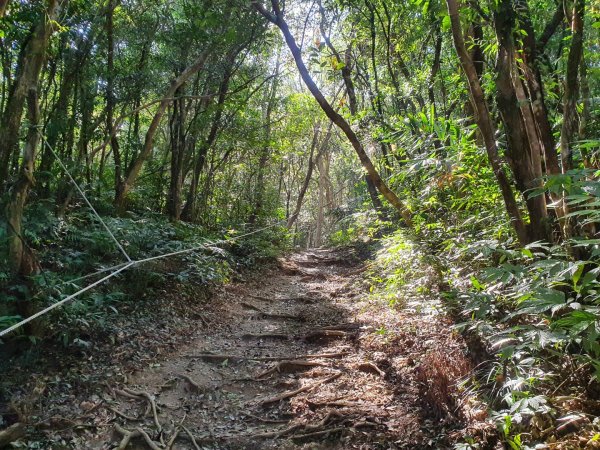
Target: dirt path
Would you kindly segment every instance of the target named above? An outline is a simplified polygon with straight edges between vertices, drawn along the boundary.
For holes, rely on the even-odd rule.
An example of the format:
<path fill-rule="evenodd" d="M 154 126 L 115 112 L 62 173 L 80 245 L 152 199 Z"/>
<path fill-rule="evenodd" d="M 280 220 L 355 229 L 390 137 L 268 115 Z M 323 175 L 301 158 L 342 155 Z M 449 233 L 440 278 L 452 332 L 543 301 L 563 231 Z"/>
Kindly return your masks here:
<path fill-rule="evenodd" d="M 124 383 L 107 385 L 102 403 L 93 413 L 94 431 L 89 432 L 89 448 L 265 449 L 328 448 L 446 448 L 450 441 L 453 427 L 461 427 L 460 421 L 430 407 L 436 403 L 424 401 L 432 390 L 425 388 L 428 366 L 424 364 L 423 356 L 442 347 L 445 354 L 459 354 L 464 351 L 448 331 L 446 319 L 410 309 L 403 313 L 394 312 L 387 307 L 365 300 L 364 288 L 359 283 L 361 268 L 351 251 L 315 250 L 292 255 L 258 281 L 229 285 L 212 301 L 227 307 L 222 318 L 223 327 L 202 331 L 194 341 L 148 368 L 129 377 Z"/>

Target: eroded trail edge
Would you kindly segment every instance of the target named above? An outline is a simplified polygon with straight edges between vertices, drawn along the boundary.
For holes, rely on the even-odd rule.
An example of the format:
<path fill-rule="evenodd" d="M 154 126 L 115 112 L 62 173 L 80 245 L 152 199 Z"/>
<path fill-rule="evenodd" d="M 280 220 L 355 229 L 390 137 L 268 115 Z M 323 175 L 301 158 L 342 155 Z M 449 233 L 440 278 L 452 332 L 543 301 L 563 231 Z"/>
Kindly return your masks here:
<path fill-rule="evenodd" d="M 280 260 L 278 266 L 255 281 L 228 285 L 210 303 L 225 305 L 219 328 L 208 327 L 184 347 L 128 377 L 124 382 L 106 385 L 101 404 L 91 419 L 96 425 L 89 444 L 93 448 L 291 448 L 303 448 L 310 443 L 310 448 L 359 448 L 439 448 L 448 445 L 466 431 L 449 397 L 448 386 L 468 370 L 463 342 L 449 330 L 449 322 L 433 308 L 424 307 L 393 310 L 387 305 L 368 299 L 360 277 L 364 269 L 354 251 L 318 249 L 295 254 Z"/>

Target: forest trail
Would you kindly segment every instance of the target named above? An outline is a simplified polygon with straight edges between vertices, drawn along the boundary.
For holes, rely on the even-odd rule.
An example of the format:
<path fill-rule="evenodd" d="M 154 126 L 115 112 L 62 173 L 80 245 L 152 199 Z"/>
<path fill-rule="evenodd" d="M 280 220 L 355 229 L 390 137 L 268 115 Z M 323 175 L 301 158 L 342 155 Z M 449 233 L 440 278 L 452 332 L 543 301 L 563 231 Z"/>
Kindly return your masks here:
<path fill-rule="evenodd" d="M 125 383 L 107 384 L 102 404 L 94 413 L 95 432 L 89 435 L 89 449 L 122 448 L 225 448 L 238 449 L 287 448 L 444 448 L 460 421 L 455 418 L 440 420 L 427 402 L 422 383 L 423 355 L 440 347 L 448 354 L 463 352 L 456 338 L 447 332 L 448 322 L 432 309 L 407 307 L 401 312 L 368 300 L 359 280 L 364 269 L 354 252 L 318 249 L 299 253 L 280 260 L 278 266 L 256 280 L 227 286 L 210 303 L 226 305 L 219 325 L 203 329 L 195 340 L 159 362 L 128 377 Z"/>

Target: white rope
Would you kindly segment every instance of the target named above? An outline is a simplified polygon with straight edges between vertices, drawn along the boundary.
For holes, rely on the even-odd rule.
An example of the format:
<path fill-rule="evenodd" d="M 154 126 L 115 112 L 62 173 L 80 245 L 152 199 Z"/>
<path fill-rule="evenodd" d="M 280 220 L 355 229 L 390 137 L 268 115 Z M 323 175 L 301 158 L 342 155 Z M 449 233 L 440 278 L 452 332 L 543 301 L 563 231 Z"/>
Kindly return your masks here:
<path fill-rule="evenodd" d="M 155 256 L 133 261 L 108 268 L 80 277 L 76 280 L 81 280 L 116 268 L 116 270 L 108 275 L 85 287 L 73 294 L 60 301 L 5 329 L 0 332 L 0 338 L 5 335 L 21 327 L 26 324 L 77 297 L 83 293 L 95 287 L 129 268 L 146 262 L 165 258 L 195 251 L 205 248 L 209 248 L 218 244 L 229 242 L 258 233 L 274 227 L 284 222 L 284 219 L 263 228 L 240 235 L 225 239 L 211 242 L 207 242 L 198 246 Z M 71 283 L 75 280 L 70 280 Z"/>
<path fill-rule="evenodd" d="M 38 128 L 38 133 L 46 146 L 54 156 L 57 161 L 72 183 L 81 195 L 86 203 L 111 237 L 127 260 L 128 262 L 132 262 L 132 260 L 118 240 L 116 238 L 110 229 L 95 209 L 83 191 L 73 177 L 65 165 L 54 150 L 47 141 L 45 137 Z"/>
<path fill-rule="evenodd" d="M 1 337 L 17 329 L 35 319 L 41 316 L 71 300 L 83 293 L 111 278 L 135 264 L 131 262 L 101 279 L 89 285 L 77 292 L 54 304 L 53 304 L 46 308 L 19 322 L 4 330 L 0 331 L 0 337 Z"/>
<path fill-rule="evenodd" d="M 113 266 L 107 267 L 91 273 L 82 276 L 67 280 L 57 284 L 58 285 L 70 284 L 90 278 L 97 275 L 117 269 L 123 266 L 128 264 L 128 262 L 124 262 Z"/>

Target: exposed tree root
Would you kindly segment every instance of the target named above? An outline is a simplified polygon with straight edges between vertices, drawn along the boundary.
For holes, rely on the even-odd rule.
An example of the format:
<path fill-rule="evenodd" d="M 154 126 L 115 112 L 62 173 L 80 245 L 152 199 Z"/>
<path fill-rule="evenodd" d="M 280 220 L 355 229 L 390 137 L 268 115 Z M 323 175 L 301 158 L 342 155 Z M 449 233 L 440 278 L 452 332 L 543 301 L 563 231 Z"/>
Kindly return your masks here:
<path fill-rule="evenodd" d="M 285 436 L 303 427 L 301 424 L 296 424 L 286 428 L 282 430 L 267 432 L 259 433 L 247 436 L 245 438 L 253 440 L 258 439 L 264 439 L 277 438 Z"/>
<path fill-rule="evenodd" d="M 166 446 L 166 450 L 171 450 L 173 447 L 175 442 L 179 436 L 180 433 L 183 426 L 183 422 L 184 422 L 187 416 L 187 411 L 183 416 L 173 433 Z"/>
<path fill-rule="evenodd" d="M 162 427 L 158 418 L 158 416 L 156 404 L 153 398 L 149 393 L 145 392 L 139 392 L 131 390 L 127 388 L 124 388 L 123 391 L 133 396 L 144 398 L 147 400 L 150 406 L 154 421 L 159 433 L 162 431 Z"/>
<path fill-rule="evenodd" d="M 227 441 L 236 440 L 253 441 L 261 439 L 275 439 L 290 435 L 301 430 L 305 433 L 291 436 L 292 439 L 308 439 L 339 432 L 345 430 L 343 427 L 321 430 L 335 418 L 342 417 L 340 413 L 334 411 L 328 413 L 324 418 L 315 424 L 303 424 L 299 423 L 291 425 L 283 429 L 240 436 L 225 435 L 219 436 L 194 436 L 186 427 L 181 427 L 186 431 L 187 437 L 193 444 L 196 449 L 201 449 L 197 442 L 207 443 L 219 441 Z M 266 423 L 281 423 L 278 421 L 272 421 L 248 414 L 246 415 Z"/>
<path fill-rule="evenodd" d="M 301 275 L 303 275 L 300 279 L 301 282 L 309 282 L 315 280 L 327 280 L 327 275 L 323 273 L 311 273 L 303 271 L 301 271 Z"/>
<path fill-rule="evenodd" d="M 247 417 L 251 418 L 263 423 L 276 424 L 280 424 L 289 423 L 289 420 L 284 420 L 272 419 L 264 418 L 254 415 L 250 413 L 244 413 Z"/>
<path fill-rule="evenodd" d="M 118 424 L 114 425 L 116 431 L 123 436 L 116 450 L 125 450 L 129 444 L 131 440 L 136 437 L 140 437 L 141 435 L 138 430 L 129 431 L 123 428 Z"/>
<path fill-rule="evenodd" d="M 278 301 L 279 299 L 271 297 L 268 297 L 251 294 L 244 294 L 245 296 L 259 300 L 265 301 L 269 302 Z"/>
<path fill-rule="evenodd" d="M 200 359 L 207 362 L 220 363 L 226 361 L 273 361 L 296 360 L 320 358 L 340 358 L 348 355 L 348 352 L 338 352 L 334 353 L 310 354 L 295 356 L 284 356 L 262 357 L 245 357 L 236 355 L 218 354 L 207 353 L 194 355 L 184 355 L 188 358 Z"/>
<path fill-rule="evenodd" d="M 240 302 L 240 305 L 248 309 L 262 313 L 264 313 L 262 309 L 261 309 L 256 306 L 249 303 L 244 302 Z"/>
<path fill-rule="evenodd" d="M 247 334 L 241 335 L 242 339 L 248 340 L 255 339 L 268 339 L 283 340 L 287 340 L 291 337 L 285 334 L 280 334 L 272 333 L 274 334 L 266 333 L 264 334 Z"/>
<path fill-rule="evenodd" d="M 338 433 L 342 433 L 348 430 L 347 428 L 343 427 L 337 427 L 335 428 L 329 429 L 298 435 L 291 436 L 291 440 L 297 441 L 312 440 L 316 438 L 322 438 L 320 439 L 326 438 L 333 434 Z"/>
<path fill-rule="evenodd" d="M 352 401 L 343 400 L 348 397 L 346 396 L 336 398 L 327 401 L 317 402 L 307 399 L 306 398 L 306 402 L 311 410 L 322 407 L 355 407 L 360 404 Z"/>
<path fill-rule="evenodd" d="M 158 389 L 161 391 L 166 390 L 164 389 L 172 388 L 177 380 L 177 377 L 172 377 L 162 384 L 163 385 L 158 386 Z"/>
<path fill-rule="evenodd" d="M 162 450 L 162 447 L 160 446 L 150 438 L 150 437 L 144 430 L 139 427 L 135 429 L 144 439 L 148 445 L 152 450 Z"/>
<path fill-rule="evenodd" d="M 195 355 L 185 355 L 189 358 L 199 359 L 206 362 L 213 363 L 221 363 L 225 361 L 241 361 L 253 359 L 251 358 L 233 355 L 220 354 L 206 353 Z"/>
<path fill-rule="evenodd" d="M 196 382 L 189 376 L 185 374 L 178 374 L 178 377 L 182 378 L 184 380 L 188 382 L 194 392 L 203 392 L 204 388 Z"/>
<path fill-rule="evenodd" d="M 263 312 L 259 315 L 263 319 L 285 320 L 293 320 L 303 322 L 306 320 L 304 317 L 295 315 L 283 314 L 269 313 Z"/>
<path fill-rule="evenodd" d="M 264 406 L 284 400 L 295 396 L 299 394 L 316 388 L 324 384 L 332 381 L 336 379 L 341 376 L 342 372 L 338 372 L 318 382 L 308 385 L 303 386 L 297 389 L 285 392 L 276 396 L 265 399 L 258 402 L 258 405 Z"/>
<path fill-rule="evenodd" d="M 316 362 L 300 360 L 285 360 L 280 362 L 273 367 L 259 374 L 255 378 L 256 380 L 264 378 L 274 373 L 289 373 L 307 370 L 313 367 L 324 366 L 324 364 Z"/>
<path fill-rule="evenodd" d="M 336 330 L 325 330 L 321 329 L 323 330 L 318 330 L 310 333 L 304 336 L 303 340 L 307 342 L 314 342 L 325 341 L 344 338 L 349 334 L 344 331 Z"/>
<path fill-rule="evenodd" d="M 2 448 L 24 436 L 25 432 L 25 425 L 19 422 L 12 425 L 5 429 L 0 431 L 0 448 Z"/>
<path fill-rule="evenodd" d="M 138 427 L 134 430 L 128 430 L 122 427 L 118 424 L 115 424 L 115 430 L 123 436 L 116 450 L 125 450 L 129 443 L 134 438 L 142 437 L 145 441 L 149 448 L 153 450 L 163 450 L 161 446 L 151 439 L 150 437 L 142 428 Z"/>
<path fill-rule="evenodd" d="M 284 298 L 258 296 L 251 294 L 244 294 L 248 297 L 264 301 L 271 302 L 289 302 L 296 301 L 308 303 L 314 303 L 319 300 L 308 296 L 282 297 Z"/>
<path fill-rule="evenodd" d="M 111 411 L 118 416 L 129 421 L 138 421 L 142 419 L 134 417 L 126 414 L 115 408 L 110 406 L 106 406 L 107 409 Z"/>
<path fill-rule="evenodd" d="M 134 395 L 130 393 L 127 391 L 119 389 L 113 389 L 113 392 L 116 394 L 120 395 L 120 396 L 136 400 L 142 400 L 143 398 L 142 396 L 138 395 Z"/>
<path fill-rule="evenodd" d="M 172 449 L 175 442 L 179 436 L 180 432 L 180 430 L 181 429 L 177 428 L 169 440 L 166 447 L 167 450 L 171 450 Z"/>
<path fill-rule="evenodd" d="M 183 429 L 193 445 L 196 450 L 201 450 L 201 448 L 198 444 L 194 436 L 188 428 L 184 426 L 182 426 Z"/>
<path fill-rule="evenodd" d="M 374 373 L 380 375 L 381 377 L 385 377 L 386 375 L 385 371 L 384 371 L 378 367 L 378 366 L 371 362 L 365 362 L 365 363 L 358 364 L 357 369 L 364 372 Z"/>

